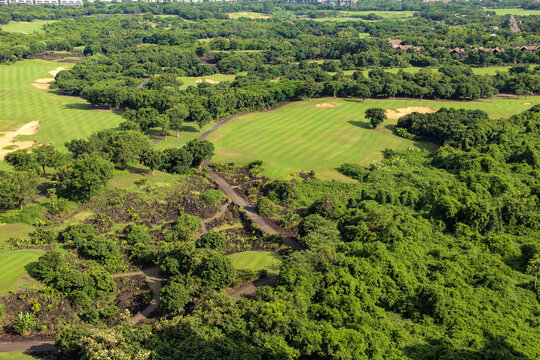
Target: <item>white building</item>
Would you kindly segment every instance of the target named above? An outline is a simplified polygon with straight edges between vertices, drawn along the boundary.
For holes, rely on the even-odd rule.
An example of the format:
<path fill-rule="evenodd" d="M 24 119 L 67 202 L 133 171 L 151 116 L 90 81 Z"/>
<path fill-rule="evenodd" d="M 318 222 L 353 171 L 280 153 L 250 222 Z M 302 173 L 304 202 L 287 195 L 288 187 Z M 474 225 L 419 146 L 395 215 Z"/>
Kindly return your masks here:
<path fill-rule="evenodd" d="M 81 0 L 60 0 L 60 5 L 80 6 L 84 5 L 83 4 L 83 1 Z"/>
<path fill-rule="evenodd" d="M 33 0 L 10 0 L 10 4 L 21 4 L 34 5 Z"/>
<path fill-rule="evenodd" d="M 9 3 L 8 0 L 0 0 L 0 5 L 7 5 Z"/>
<path fill-rule="evenodd" d="M 35 5 L 58 5 L 58 0 L 35 0 Z"/>

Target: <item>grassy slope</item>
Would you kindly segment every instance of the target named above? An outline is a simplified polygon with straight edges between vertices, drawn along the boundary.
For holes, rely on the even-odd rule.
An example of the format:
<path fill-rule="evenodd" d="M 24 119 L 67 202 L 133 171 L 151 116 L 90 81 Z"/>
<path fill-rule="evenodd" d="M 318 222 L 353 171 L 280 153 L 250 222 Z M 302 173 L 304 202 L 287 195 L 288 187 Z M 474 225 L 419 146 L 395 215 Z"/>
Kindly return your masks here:
<path fill-rule="evenodd" d="M 2 30 L 7 32 L 22 33 L 43 32 L 43 26 L 50 23 L 57 21 L 55 20 L 35 20 L 31 22 L 10 22 L 6 25 L 0 26 Z"/>
<path fill-rule="evenodd" d="M 403 149 L 412 147 L 429 148 L 429 144 L 410 141 L 393 135 L 389 125 L 395 124 L 397 120 L 389 120 L 375 131 L 370 128 L 363 115 L 366 109 L 376 107 L 395 109 L 410 106 L 425 106 L 437 109 L 443 107 L 453 107 L 484 110 L 493 118 L 506 117 L 527 109 L 532 105 L 524 105 L 528 102 L 535 104 L 540 103 L 540 97 L 526 98 L 498 99 L 472 102 L 385 99 L 381 100 L 368 99 L 363 103 L 355 99 L 316 99 L 293 103 L 269 112 L 249 114 L 235 119 L 207 138 L 216 145 L 215 162 L 233 161 L 241 163 L 259 159 L 264 161 L 264 173 L 272 177 L 287 178 L 291 171 L 306 170 L 314 170 L 319 177 L 329 179 L 335 178 L 344 179 L 334 169 L 346 161 L 366 165 L 382 158 L 381 151 L 386 148 Z M 330 102 L 338 105 L 333 108 L 318 108 L 314 105 L 323 102 Z"/>
<path fill-rule="evenodd" d="M 92 110 L 87 102 L 81 98 L 57 95 L 54 91 L 34 88 L 31 84 L 38 78 L 48 78 L 52 76 L 47 72 L 61 66 L 71 67 L 72 64 L 58 63 L 41 60 L 29 60 L 10 65 L 0 65 L 0 131 L 13 130 L 30 121 L 38 119 L 42 122 L 38 133 L 32 136 L 22 136 L 17 140 L 35 140 L 39 143 L 52 143 L 62 148 L 65 142 L 77 137 L 85 137 L 98 130 L 115 127 L 121 122 L 121 116 L 117 113 L 106 111 Z"/>
<path fill-rule="evenodd" d="M 274 252 L 260 251 L 247 251 L 245 252 L 237 253 L 229 255 L 228 256 L 232 262 L 233 266 L 237 269 L 249 269 L 254 271 L 258 271 L 264 269 L 268 270 L 271 273 L 277 273 L 278 270 L 281 263 L 281 260 L 278 254 Z"/>
<path fill-rule="evenodd" d="M 536 15 L 536 16 L 540 15 L 540 10 L 528 10 L 516 8 L 512 8 L 514 9 L 488 9 L 486 10 L 493 11 L 497 14 L 495 15 L 512 15 L 521 16 Z"/>
<path fill-rule="evenodd" d="M 212 80 L 222 82 L 229 81 L 233 82 L 236 76 L 237 75 L 231 74 L 214 74 L 214 75 L 198 77 L 180 77 L 183 83 L 182 87 L 184 90 L 187 86 L 192 85 L 197 85 L 199 80 L 211 79 Z M 244 73 L 239 73 L 242 74 L 246 74 Z"/>
<path fill-rule="evenodd" d="M 30 268 L 44 252 L 43 250 L 18 250 L 14 251 L 6 250 L 0 250 L 0 295 L 5 294 L 11 290 L 21 287 L 25 283 L 23 277 L 28 275 L 29 266 Z"/>
<path fill-rule="evenodd" d="M 20 239 L 28 238 L 30 233 L 35 229 L 31 226 L 20 223 L 13 224 L 6 224 L 0 225 L 0 249 L 6 248 L 6 241 L 12 238 L 22 238 Z"/>

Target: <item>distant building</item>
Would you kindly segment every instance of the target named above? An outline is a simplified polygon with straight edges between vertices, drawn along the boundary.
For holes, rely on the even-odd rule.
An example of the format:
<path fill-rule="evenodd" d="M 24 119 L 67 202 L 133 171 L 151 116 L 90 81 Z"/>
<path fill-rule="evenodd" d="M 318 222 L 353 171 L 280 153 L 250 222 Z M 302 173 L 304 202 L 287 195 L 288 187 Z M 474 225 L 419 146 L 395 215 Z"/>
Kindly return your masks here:
<path fill-rule="evenodd" d="M 10 4 L 19 4 L 34 5 L 33 0 L 10 0 Z"/>
<path fill-rule="evenodd" d="M 8 0 L 0 0 L 0 5 L 7 5 L 9 3 Z"/>
<path fill-rule="evenodd" d="M 59 5 L 58 0 L 35 0 L 35 5 Z"/>
<path fill-rule="evenodd" d="M 82 6 L 83 5 L 83 1 L 81 0 L 60 0 L 60 5 L 78 6 Z"/>

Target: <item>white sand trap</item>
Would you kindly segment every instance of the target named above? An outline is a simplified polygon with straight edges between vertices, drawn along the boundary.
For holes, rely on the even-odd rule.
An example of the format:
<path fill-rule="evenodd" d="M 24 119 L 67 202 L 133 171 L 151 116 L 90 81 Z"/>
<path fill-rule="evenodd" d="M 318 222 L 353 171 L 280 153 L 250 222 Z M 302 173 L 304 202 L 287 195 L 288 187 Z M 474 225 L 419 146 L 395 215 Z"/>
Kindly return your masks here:
<path fill-rule="evenodd" d="M 54 81 L 56 79 L 52 78 L 38 78 L 40 79 L 36 79 L 32 85 L 33 86 L 39 89 L 50 89 L 50 83 Z"/>
<path fill-rule="evenodd" d="M 4 136 L 0 137 L 0 160 L 3 160 L 5 156 L 9 153 L 14 151 L 31 147 L 35 142 L 31 140 L 29 141 L 14 141 L 15 138 L 20 135 L 33 135 L 37 133 L 40 123 L 39 119 L 28 123 L 22 126 L 18 129 L 13 131 L 8 131 L 4 132 Z M 4 147 L 15 145 L 17 146 L 17 148 L 6 150 L 5 151 Z"/>
<path fill-rule="evenodd" d="M 67 70 L 68 70 L 68 68 L 63 66 L 60 66 L 53 70 L 49 71 L 49 75 L 50 73 L 54 78 L 60 71 Z"/>
<path fill-rule="evenodd" d="M 51 87 L 51 85 L 47 83 L 32 83 L 32 86 L 39 89 L 49 90 Z"/>
<path fill-rule="evenodd" d="M 431 108 L 427 107 L 412 106 L 414 107 L 408 107 L 393 109 L 387 109 L 385 112 L 388 118 L 391 119 L 399 119 L 399 118 L 411 113 L 415 112 L 422 113 L 433 113 L 437 111 Z"/>
<path fill-rule="evenodd" d="M 210 79 L 205 79 L 206 82 L 212 84 L 218 84 L 221 82 L 216 80 Z"/>
<path fill-rule="evenodd" d="M 202 79 L 198 79 L 194 82 L 198 83 L 202 83 L 204 81 Z"/>
<path fill-rule="evenodd" d="M 322 103 L 314 105 L 318 108 L 332 108 L 336 106 L 335 104 L 331 103 Z"/>
<path fill-rule="evenodd" d="M 524 105 L 532 105 L 532 103 L 530 102 L 525 102 Z"/>

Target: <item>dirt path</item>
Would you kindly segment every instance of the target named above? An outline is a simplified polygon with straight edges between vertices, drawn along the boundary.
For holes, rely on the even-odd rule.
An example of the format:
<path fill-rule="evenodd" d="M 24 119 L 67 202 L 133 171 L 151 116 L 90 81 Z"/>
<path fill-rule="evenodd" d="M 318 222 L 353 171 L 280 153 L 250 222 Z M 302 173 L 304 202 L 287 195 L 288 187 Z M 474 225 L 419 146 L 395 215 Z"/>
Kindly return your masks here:
<path fill-rule="evenodd" d="M 219 218 L 220 217 L 226 212 L 227 208 L 231 202 L 231 200 L 230 200 L 225 203 L 225 204 L 221 206 L 218 212 L 213 216 L 207 219 L 206 219 L 201 222 L 201 231 L 200 233 L 197 237 L 197 239 L 201 236 L 208 231 L 206 225 L 207 224 L 215 219 Z"/>
<path fill-rule="evenodd" d="M 140 89 L 151 79 L 149 78 L 144 78 L 136 87 L 136 89 Z"/>
<path fill-rule="evenodd" d="M 276 283 L 277 276 L 260 279 L 244 284 L 236 288 L 231 289 L 228 293 L 230 296 L 236 300 L 240 300 L 241 298 L 253 296 L 256 292 L 256 289 L 263 286 L 272 286 Z"/>
<path fill-rule="evenodd" d="M 0 343 L 0 353 L 5 352 L 25 351 L 34 352 L 51 352 L 56 350 L 53 339 L 49 341 L 39 341 L 17 342 L 8 342 Z"/>
<path fill-rule="evenodd" d="M 151 290 L 152 294 L 152 298 L 150 304 L 143 310 L 139 313 L 132 317 L 131 322 L 134 324 L 136 324 L 143 320 L 148 319 L 149 315 L 150 315 L 158 308 L 159 304 L 160 297 L 159 297 L 162 286 L 162 282 L 164 279 L 160 278 L 159 275 L 160 271 L 159 266 L 153 266 L 153 267 L 146 269 L 142 271 Z"/>
<path fill-rule="evenodd" d="M 521 30 L 514 16 L 515 15 L 511 15 L 509 19 L 510 25 L 513 31 L 519 33 L 521 33 Z"/>

